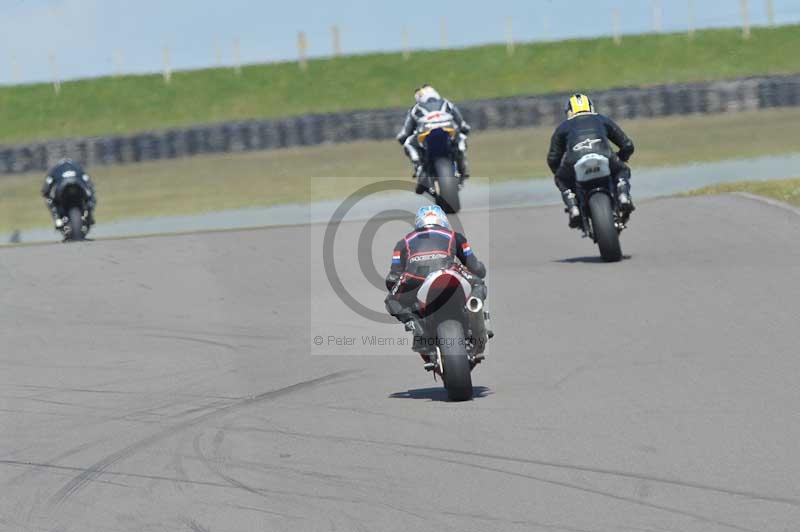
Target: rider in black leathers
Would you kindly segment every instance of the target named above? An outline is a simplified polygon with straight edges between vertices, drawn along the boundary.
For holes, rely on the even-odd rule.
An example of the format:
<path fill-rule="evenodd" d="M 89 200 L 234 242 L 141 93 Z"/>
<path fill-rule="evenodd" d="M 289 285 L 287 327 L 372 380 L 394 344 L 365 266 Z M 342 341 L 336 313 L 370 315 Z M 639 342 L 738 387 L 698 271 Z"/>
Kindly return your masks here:
<path fill-rule="evenodd" d="M 415 96 L 416 104 L 408 112 L 401 130 L 396 137 L 399 143 L 403 145 L 404 151 L 411 162 L 413 167 L 413 177 L 420 178 L 423 172 L 422 148 L 417 139 L 418 120 L 430 112 L 443 111 L 451 115 L 458 131 L 458 135 L 455 142 L 456 149 L 454 153 L 458 172 L 462 180 L 469 177 L 469 167 L 466 154 L 467 148 L 467 135 L 471 132 L 471 127 L 464 119 L 458 108 L 450 101 L 442 97 L 432 86 L 426 84 L 415 90 Z M 418 183 L 417 193 L 422 193 L 425 189 L 424 184 Z"/>
<path fill-rule="evenodd" d="M 394 248 L 391 267 L 385 281 L 389 293 L 385 300 L 387 311 L 393 316 L 406 325 L 406 330 L 414 332 L 415 336 L 414 350 L 422 353 L 417 340 L 423 333 L 422 326 L 416 311 L 416 294 L 429 273 L 451 266 L 459 262 L 467 268 L 463 273 L 473 287 L 472 295 L 482 300 L 486 300 L 487 290 L 483 279 L 487 273 L 483 263 L 477 259 L 464 235 L 451 229 L 446 216 L 440 207 L 434 205 L 419 209 L 415 223 L 416 229 L 399 241 Z"/>
<path fill-rule="evenodd" d="M 86 185 L 89 191 L 89 198 L 87 202 L 88 212 L 87 222 L 90 227 L 95 223 L 93 213 L 97 203 L 96 194 L 94 184 L 81 165 L 71 159 L 61 159 L 48 173 L 46 177 L 41 190 L 41 194 L 44 199 L 53 219 L 56 228 L 59 229 L 63 226 L 63 217 L 67 215 L 58 204 L 54 195 L 57 188 L 56 185 L 62 178 L 76 176 L 81 178 Z"/>
<path fill-rule="evenodd" d="M 574 192 L 575 184 L 574 164 L 582 157 L 590 153 L 605 155 L 609 160 L 611 171 L 616 183 L 619 204 L 626 219 L 635 208 L 630 195 L 630 169 L 626 163 L 634 152 L 634 144 L 621 128 L 611 119 L 595 112 L 593 104 L 587 95 L 575 94 L 570 99 L 565 108 L 568 119 L 561 123 L 552 136 L 547 162 L 555 177 L 555 183 L 562 195 L 570 220 L 570 227 L 580 226 L 580 214 Z M 618 152 L 613 151 L 611 142 L 620 148 Z"/>

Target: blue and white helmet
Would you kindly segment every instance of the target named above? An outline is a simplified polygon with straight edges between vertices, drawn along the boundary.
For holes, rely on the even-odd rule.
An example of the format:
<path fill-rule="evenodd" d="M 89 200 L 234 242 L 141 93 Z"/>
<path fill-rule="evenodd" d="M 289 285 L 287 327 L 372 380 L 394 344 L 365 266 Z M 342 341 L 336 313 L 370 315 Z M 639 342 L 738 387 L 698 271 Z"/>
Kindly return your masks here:
<path fill-rule="evenodd" d="M 415 227 L 419 229 L 430 226 L 439 226 L 450 229 L 450 225 L 446 215 L 440 207 L 436 205 L 428 205 L 430 206 L 421 207 L 417 212 L 415 223 Z"/>

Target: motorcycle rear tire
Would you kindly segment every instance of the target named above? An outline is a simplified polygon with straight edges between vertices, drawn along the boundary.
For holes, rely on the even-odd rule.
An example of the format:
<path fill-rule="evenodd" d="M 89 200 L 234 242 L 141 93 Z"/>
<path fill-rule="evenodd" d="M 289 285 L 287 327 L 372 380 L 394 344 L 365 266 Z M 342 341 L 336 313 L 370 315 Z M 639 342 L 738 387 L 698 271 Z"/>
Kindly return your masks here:
<path fill-rule="evenodd" d="M 437 338 L 441 352 L 442 372 L 444 382 L 448 397 L 452 401 L 466 401 L 473 398 L 473 387 L 471 377 L 471 367 L 466 347 L 463 324 L 456 320 L 447 320 L 437 325 Z"/>
<path fill-rule="evenodd" d="M 460 204 L 458 180 L 455 176 L 453 161 L 449 158 L 442 157 L 435 160 L 434 165 L 439 186 L 437 203 L 447 214 L 457 213 L 460 209 Z"/>
<path fill-rule="evenodd" d="M 622 260 L 622 254 L 619 233 L 614 222 L 614 215 L 611 197 L 604 193 L 595 193 L 589 199 L 589 205 L 594 233 L 600 252 L 602 259 L 607 262 L 616 262 Z"/>
<path fill-rule="evenodd" d="M 72 207 L 68 213 L 68 222 L 69 232 L 67 236 L 67 240 L 74 241 L 80 241 L 84 239 L 84 234 L 82 230 L 83 222 L 83 213 L 79 207 Z"/>

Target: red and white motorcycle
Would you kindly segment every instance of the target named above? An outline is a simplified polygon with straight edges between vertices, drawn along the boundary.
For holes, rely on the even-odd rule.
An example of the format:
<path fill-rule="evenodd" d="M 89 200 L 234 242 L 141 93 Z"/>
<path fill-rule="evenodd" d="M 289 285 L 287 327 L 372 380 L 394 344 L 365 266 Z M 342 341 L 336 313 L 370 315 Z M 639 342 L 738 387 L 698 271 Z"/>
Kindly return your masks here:
<path fill-rule="evenodd" d="M 484 309 L 483 300 L 473 294 L 472 276 L 465 268 L 456 265 L 429 273 L 417 294 L 418 312 L 422 319 L 424 334 L 417 340 L 424 342 L 424 351 L 429 360 L 426 366 L 442 377 L 449 399 L 455 401 L 470 400 L 473 396 L 471 370 L 485 358 L 483 354 L 488 340 L 486 321 L 488 314 Z"/>

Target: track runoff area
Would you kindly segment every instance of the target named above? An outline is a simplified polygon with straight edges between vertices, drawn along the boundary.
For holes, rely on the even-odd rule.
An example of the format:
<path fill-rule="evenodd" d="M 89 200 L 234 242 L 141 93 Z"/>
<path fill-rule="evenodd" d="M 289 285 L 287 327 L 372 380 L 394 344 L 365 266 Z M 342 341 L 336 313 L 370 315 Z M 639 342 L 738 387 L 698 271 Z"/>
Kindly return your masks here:
<path fill-rule="evenodd" d="M 489 264 L 489 304 L 496 333 L 485 362 L 474 371 L 475 399 L 453 404 L 409 348 L 389 341 L 404 336 L 402 328 L 355 314 L 330 285 L 319 250 L 326 224 L 0 249 L 0 410 L 0 529 L 77 531 L 140 530 L 512 530 L 584 531 L 637 530 L 786 532 L 800 522 L 798 356 L 800 215 L 738 195 L 642 201 L 622 241 L 626 259 L 613 265 L 600 262 L 595 247 L 567 229 L 561 206 L 465 213 L 460 219 L 477 255 Z M 342 223 L 333 259 L 342 284 L 353 299 L 380 312 L 384 295 L 346 244 L 358 240 L 364 225 Z M 392 244 L 408 223 L 382 223 L 370 251 L 378 274 L 388 267 Z"/>

